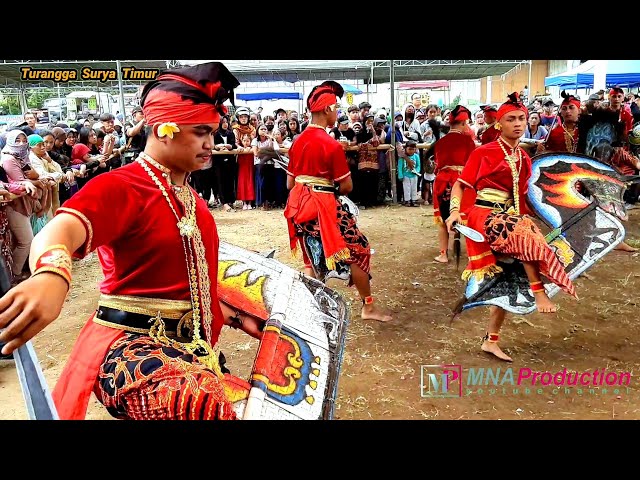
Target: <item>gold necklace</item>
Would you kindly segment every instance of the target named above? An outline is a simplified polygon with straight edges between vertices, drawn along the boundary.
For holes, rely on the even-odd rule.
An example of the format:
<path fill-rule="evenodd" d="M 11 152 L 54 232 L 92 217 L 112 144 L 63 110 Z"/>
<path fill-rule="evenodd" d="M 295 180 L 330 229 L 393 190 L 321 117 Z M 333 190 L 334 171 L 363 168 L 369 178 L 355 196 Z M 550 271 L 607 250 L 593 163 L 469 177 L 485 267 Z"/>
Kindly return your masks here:
<path fill-rule="evenodd" d="M 561 124 L 562 128 L 563 128 L 564 132 L 565 145 L 567 149 L 567 152 L 576 153 L 577 142 L 575 141 L 574 134 L 576 130 L 576 126 L 570 133 L 567 129 L 564 124 Z"/>
<path fill-rule="evenodd" d="M 307 126 L 307 128 L 311 127 L 312 128 L 316 128 L 321 129 L 326 131 L 326 128 L 327 127 L 312 123 L 309 123 Z"/>
<path fill-rule="evenodd" d="M 211 306 L 210 283 L 204 247 L 196 221 L 196 199 L 188 185 L 172 187 L 178 199 L 184 205 L 185 215 L 180 217 L 173 204 L 165 187 L 148 165 L 147 161 L 162 171 L 165 179 L 169 178 L 170 170 L 162 166 L 149 156 L 140 154 L 136 160 L 142 167 L 157 186 L 166 200 L 175 216 L 182 241 L 185 256 L 190 289 L 192 307 L 193 339 L 190 343 L 182 343 L 166 336 L 164 323 L 159 312 L 149 334 L 154 340 L 166 345 L 185 350 L 194 355 L 198 356 L 199 361 L 209 367 L 222 379 L 223 375 L 219 363 L 219 352 L 203 339 L 200 334 L 200 328 L 203 324 L 206 337 L 211 339 Z M 200 310 L 201 303 L 205 319 L 201 319 Z M 196 251 L 194 255 L 192 241 Z"/>
<path fill-rule="evenodd" d="M 509 155 L 504 145 L 506 143 L 500 136 L 497 141 L 505 155 L 505 158 L 511 170 L 513 182 L 513 194 L 515 211 L 516 215 L 520 215 L 519 192 L 519 179 L 522 163 L 522 156 L 520 147 L 518 146 L 512 149 L 512 153 Z M 516 168 L 516 163 L 519 163 L 517 169 Z"/>

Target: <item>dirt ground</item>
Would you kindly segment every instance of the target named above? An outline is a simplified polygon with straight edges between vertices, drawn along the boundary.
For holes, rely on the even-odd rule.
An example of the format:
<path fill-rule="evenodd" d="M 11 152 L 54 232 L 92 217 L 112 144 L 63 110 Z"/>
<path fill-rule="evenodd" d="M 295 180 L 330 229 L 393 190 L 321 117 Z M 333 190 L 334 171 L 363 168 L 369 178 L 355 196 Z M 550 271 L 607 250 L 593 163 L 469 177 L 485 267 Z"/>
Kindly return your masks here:
<path fill-rule="evenodd" d="M 340 283 L 332 284 L 352 303 L 352 320 L 349 329 L 336 409 L 337 419 L 640 419 L 640 401 L 638 382 L 640 331 L 637 294 L 640 284 L 640 255 L 613 251 L 576 282 L 580 302 L 561 294 L 556 299 L 560 308 L 558 314 L 547 316 L 535 313 L 524 317 L 509 315 L 502 331 L 501 345 L 514 359 L 513 364 L 505 364 L 482 352 L 479 347 L 486 328 L 487 310 L 480 307 L 466 312 L 449 325 L 450 308 L 464 291 L 464 284 L 453 265 L 436 264 L 431 261 L 437 254 L 437 231 L 432 220 L 432 207 L 408 208 L 399 205 L 362 210 L 359 223 L 375 251 L 372 261 L 374 295 L 394 313 L 394 322 L 387 324 L 360 320 L 358 292 Z M 503 368 L 512 367 L 516 377 L 520 367 L 542 372 L 606 370 L 616 372 L 631 372 L 631 384 L 617 392 L 600 388 L 577 392 L 577 388 L 554 390 L 553 386 L 537 387 L 527 393 L 522 386 L 516 393 L 509 384 L 468 394 L 465 387 L 462 398 L 435 398 L 423 396 L 421 385 L 421 365 L 460 364 L 466 376 L 470 368 Z M 97 285 L 102 276 L 96 256 L 75 265 L 73 288 L 60 317 L 34 340 L 34 345 L 49 385 L 53 387 L 80 329 L 97 304 Z M 276 258 L 298 269 L 303 265 L 290 257 L 285 224 L 281 210 L 266 212 L 258 211 L 214 212 L 220 235 L 223 240 L 260 251 L 277 248 Z M 0 419 L 27 419 L 13 361 L 0 361 Z M 220 342 L 234 374 L 249 372 L 258 341 L 238 332 L 225 329 Z M 628 240 L 637 241 L 640 237 L 640 210 L 632 210 L 626 226 Z M 92 399 L 87 419 L 111 419 L 97 400 Z"/>

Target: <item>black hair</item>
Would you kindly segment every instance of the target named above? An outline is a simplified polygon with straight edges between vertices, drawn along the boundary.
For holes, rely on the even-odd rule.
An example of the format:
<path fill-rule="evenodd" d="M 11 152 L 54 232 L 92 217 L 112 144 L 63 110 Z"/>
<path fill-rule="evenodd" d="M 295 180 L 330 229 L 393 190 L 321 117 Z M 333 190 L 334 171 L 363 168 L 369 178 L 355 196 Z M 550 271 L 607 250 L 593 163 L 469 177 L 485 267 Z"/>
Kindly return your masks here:
<path fill-rule="evenodd" d="M 96 131 L 92 128 L 86 128 L 84 127 L 80 129 L 78 136 L 78 141 L 83 144 L 88 146 L 90 145 L 89 138 L 91 131 Z"/>
<path fill-rule="evenodd" d="M 99 120 L 100 122 L 109 121 L 115 121 L 115 117 L 113 114 L 109 113 L 102 113 L 104 114 L 100 115 Z"/>

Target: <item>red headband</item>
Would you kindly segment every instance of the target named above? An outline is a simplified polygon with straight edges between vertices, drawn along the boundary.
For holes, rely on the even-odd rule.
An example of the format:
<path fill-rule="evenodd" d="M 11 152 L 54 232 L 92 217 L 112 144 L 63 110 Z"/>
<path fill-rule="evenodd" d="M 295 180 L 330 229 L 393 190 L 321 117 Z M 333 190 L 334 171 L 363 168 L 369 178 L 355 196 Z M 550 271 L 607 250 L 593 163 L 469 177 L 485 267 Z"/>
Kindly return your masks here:
<path fill-rule="evenodd" d="M 313 88 L 307 100 L 307 106 L 310 112 L 319 112 L 328 106 L 336 104 L 337 97 L 342 97 L 344 93 L 343 87 L 335 81 L 326 81 L 321 84 Z"/>
<path fill-rule="evenodd" d="M 497 115 L 497 110 L 492 106 L 487 105 L 487 106 L 480 107 L 484 113 L 485 121 L 488 117 L 489 118 L 495 119 L 496 113 Z"/>
<path fill-rule="evenodd" d="M 147 124 L 171 122 L 178 124 L 203 124 L 218 123 L 220 120 L 220 114 L 218 110 L 214 105 L 206 103 L 195 104 L 184 100 L 181 95 L 170 91 L 155 89 L 148 92 L 143 109 L 144 116 Z"/>
<path fill-rule="evenodd" d="M 331 87 L 319 87 L 310 97 L 308 103 L 309 110 L 312 112 L 318 112 L 323 110 L 328 106 L 335 104 L 337 99 L 335 93 Z"/>
<path fill-rule="evenodd" d="M 581 107 L 581 103 L 578 99 L 573 96 L 569 96 L 564 100 L 562 101 L 561 106 L 564 105 L 568 105 L 572 104 L 579 108 Z"/>
<path fill-rule="evenodd" d="M 508 101 L 502 104 L 498 110 L 496 117 L 499 122 L 503 115 L 512 111 L 523 111 L 528 118 L 528 110 L 524 104 L 520 102 L 519 97 L 517 92 L 515 92 L 510 95 Z"/>
<path fill-rule="evenodd" d="M 609 94 L 610 95 L 612 96 L 618 94 L 624 94 L 623 90 L 621 88 L 615 87 L 610 89 Z"/>
<path fill-rule="evenodd" d="M 450 115 L 449 123 L 456 123 L 463 122 L 470 119 L 470 112 L 465 106 L 458 105 L 453 110 Z"/>
<path fill-rule="evenodd" d="M 141 98 L 142 111 L 148 124 L 172 122 L 178 124 L 202 124 L 219 123 L 221 114 L 228 112 L 223 102 L 229 99 L 233 100 L 233 90 L 239 85 L 238 81 L 221 62 L 210 62 L 193 66 L 163 72 L 153 81 L 145 85 Z"/>

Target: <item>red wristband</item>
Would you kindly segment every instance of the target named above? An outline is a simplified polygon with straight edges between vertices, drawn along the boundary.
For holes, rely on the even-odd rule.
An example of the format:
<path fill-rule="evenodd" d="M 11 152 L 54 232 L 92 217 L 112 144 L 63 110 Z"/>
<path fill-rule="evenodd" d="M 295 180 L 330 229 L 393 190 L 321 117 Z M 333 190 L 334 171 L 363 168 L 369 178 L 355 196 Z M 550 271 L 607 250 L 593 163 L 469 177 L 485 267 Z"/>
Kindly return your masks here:
<path fill-rule="evenodd" d="M 72 277 L 71 273 L 72 269 L 72 263 L 71 256 L 66 246 L 62 244 L 50 245 L 40 256 L 36 262 L 34 275 L 45 272 L 49 272 L 57 274 L 66 280 L 70 287 Z"/>

